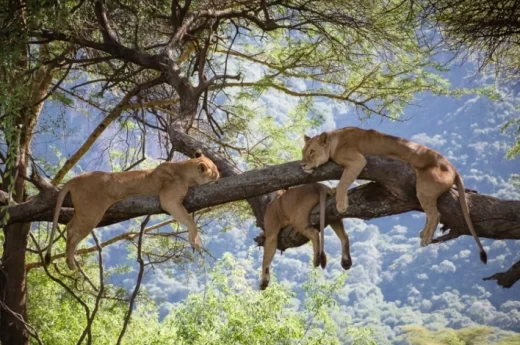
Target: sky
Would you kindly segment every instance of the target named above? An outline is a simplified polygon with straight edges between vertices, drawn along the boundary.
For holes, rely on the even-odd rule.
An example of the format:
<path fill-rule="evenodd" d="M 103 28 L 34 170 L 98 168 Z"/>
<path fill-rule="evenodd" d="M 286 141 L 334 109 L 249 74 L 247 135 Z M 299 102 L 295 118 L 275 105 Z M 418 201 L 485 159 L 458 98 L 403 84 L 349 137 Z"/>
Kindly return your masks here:
<path fill-rule="evenodd" d="M 473 239 L 467 236 L 445 243 L 419 247 L 419 233 L 424 223 L 424 215 L 419 211 L 373 220 L 345 219 L 344 224 L 350 238 L 353 264 L 338 295 L 340 310 L 334 317 L 349 320 L 352 324 L 371 327 L 379 344 L 402 344 L 400 325 L 419 324 L 432 329 L 458 328 L 476 325 L 494 326 L 506 330 L 520 332 L 520 284 L 508 289 L 500 288 L 495 281 L 482 281 L 484 277 L 506 270 L 520 259 L 520 241 L 512 241 L 481 239 L 488 254 L 488 265 L 483 265 L 478 259 L 478 252 Z M 503 90 L 503 102 L 494 102 L 482 96 L 468 95 L 458 99 L 422 93 L 418 106 L 409 106 L 404 114 L 405 122 L 393 122 L 377 117 L 360 122 L 352 107 L 322 99 L 315 104 L 325 116 L 322 126 L 307 134 L 314 135 L 322 131 L 348 126 L 370 128 L 425 144 L 445 155 L 461 173 L 467 188 L 503 199 L 520 199 L 520 189 L 512 185 L 511 176 L 520 173 L 520 160 L 507 160 L 504 155 L 513 142 L 513 136 L 501 133 L 500 128 L 506 121 L 520 116 L 514 108 L 518 101 L 513 94 Z M 84 114 L 46 106 L 33 147 L 33 153 L 53 164 L 73 153 L 102 118 L 99 110 Z M 189 292 L 202 289 L 206 281 L 205 273 L 215 260 L 207 256 L 197 259 L 197 263 L 181 268 L 171 264 L 163 264 L 148 272 L 143 283 L 147 293 L 160 304 L 162 316 L 175 303 L 186 297 Z M 252 259 L 248 274 L 251 285 L 258 286 L 263 249 L 256 248 L 253 238 L 260 233 L 253 219 L 242 222 L 227 219 L 226 224 L 230 230 L 223 231 L 222 221 L 203 227 L 202 241 L 216 260 L 228 251 L 241 260 Z M 292 287 L 300 293 L 294 303 L 297 307 L 301 302 L 301 286 L 310 270 L 312 249 L 310 244 L 275 255 L 272 267 L 277 280 Z M 107 168 L 107 148 L 115 145 L 108 138 L 119 129 L 113 125 L 83 160 L 75 173 Z M 456 66 L 446 75 L 455 87 L 473 87 L 493 83 L 493 79 L 473 72 L 470 66 Z M 332 279 L 343 271 L 340 265 L 340 242 L 329 227 L 324 238 L 329 261 L 322 279 Z M 280 121 L 298 103 L 296 99 L 271 90 L 261 100 Z M 124 259 L 126 244 L 118 244 L 104 251 L 108 265 L 125 263 L 135 267 L 134 260 Z M 97 234 L 105 240 L 127 228 L 127 223 L 97 229 Z M 136 271 L 126 275 L 113 277 L 112 282 L 133 289 Z M 133 139 L 120 139 L 119 145 L 131 144 Z M 52 127 L 55 134 L 49 134 Z"/>

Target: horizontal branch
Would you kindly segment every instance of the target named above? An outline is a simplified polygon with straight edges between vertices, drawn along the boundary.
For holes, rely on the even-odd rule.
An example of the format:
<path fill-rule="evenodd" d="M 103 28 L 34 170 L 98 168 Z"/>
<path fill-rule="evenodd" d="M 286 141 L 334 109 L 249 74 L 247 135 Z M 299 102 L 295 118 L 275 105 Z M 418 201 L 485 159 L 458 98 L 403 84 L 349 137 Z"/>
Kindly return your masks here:
<path fill-rule="evenodd" d="M 305 174 L 297 161 L 246 172 L 239 175 L 220 179 L 214 183 L 190 188 L 183 204 L 191 212 L 205 208 L 261 195 L 280 189 L 296 185 L 327 180 L 338 180 L 343 170 L 334 163 L 330 162 L 315 170 L 313 174 Z M 395 203 L 383 198 L 379 199 L 373 187 L 364 187 L 358 189 L 363 197 L 357 204 L 364 209 L 353 214 L 352 202 L 346 217 L 354 217 L 367 219 L 405 212 L 407 210 L 419 209 L 415 195 L 415 176 L 409 166 L 398 161 L 377 157 L 367 157 L 367 165 L 360 175 L 361 179 L 375 181 L 384 186 L 386 195 L 391 195 L 402 200 L 407 204 L 407 209 L 387 210 Z M 471 209 L 471 214 L 477 233 L 482 237 L 502 239 L 520 239 L 520 201 L 500 200 L 490 196 L 467 193 Z M 123 200 L 110 207 L 103 218 L 100 225 L 107 225 L 143 215 L 164 213 L 156 196 L 139 196 Z M 51 221 L 57 192 L 52 190 L 41 193 L 27 202 L 6 208 L 10 212 L 9 224 L 20 222 L 37 221 Z M 450 230 L 459 234 L 469 234 L 453 193 L 446 193 L 439 200 L 439 209 L 441 213 L 441 220 Z M 60 223 L 67 223 L 73 215 L 71 200 L 67 197 L 59 219 Z M 379 200 L 377 204 L 371 203 L 367 208 L 363 204 L 371 200 Z M 328 216 L 338 217 L 329 206 Z M 286 247 L 291 247 L 290 242 L 286 245 L 282 244 Z"/>
<path fill-rule="evenodd" d="M 353 218 L 369 219 L 398 214 L 414 210 L 421 210 L 415 195 L 415 174 L 407 164 L 386 158 L 368 156 L 367 165 L 360 175 L 360 179 L 375 181 L 349 190 L 350 203 L 346 214 L 337 214 L 334 201 L 329 199 L 326 210 L 328 219 Z M 242 173 L 238 175 L 222 178 L 214 183 L 190 188 L 183 203 L 190 212 L 239 200 L 250 199 L 283 188 L 307 183 L 339 179 L 343 169 L 334 163 L 330 162 L 317 169 L 311 174 L 303 173 L 298 161 Z M 467 195 L 472 218 L 477 234 L 481 237 L 496 239 L 520 239 L 520 200 L 502 200 L 489 196 L 477 194 L 468 191 Z M 110 207 L 101 221 L 100 226 L 108 225 L 144 215 L 164 213 L 156 196 L 140 196 L 123 200 Z M 28 202 L 7 207 L 10 214 L 9 223 L 36 221 L 51 221 L 57 194 L 56 190 L 45 190 Z M 449 239 L 469 234 L 461 212 L 457 197 L 457 193 L 454 189 L 439 198 L 438 205 L 444 229 L 449 229 Z M 278 243 L 281 250 L 304 244 L 308 240 L 289 228 L 281 232 Z M 72 217 L 74 211 L 69 197 L 65 201 L 59 217 L 59 223 L 67 223 Z M 319 221 L 316 208 L 311 217 L 311 222 L 316 225 Z M 263 244 L 262 235 L 255 239 L 259 246 Z M 230 173 L 236 173 L 236 170 L 220 165 Z M 506 277 L 514 276 L 516 269 Z M 501 276 L 496 276 L 500 283 Z"/>

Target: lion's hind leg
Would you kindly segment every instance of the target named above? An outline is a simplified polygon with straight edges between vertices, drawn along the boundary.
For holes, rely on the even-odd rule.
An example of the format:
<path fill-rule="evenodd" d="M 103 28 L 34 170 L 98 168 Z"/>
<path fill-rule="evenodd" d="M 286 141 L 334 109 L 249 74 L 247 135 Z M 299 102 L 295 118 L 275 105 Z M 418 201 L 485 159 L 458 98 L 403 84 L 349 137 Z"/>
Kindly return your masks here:
<path fill-rule="evenodd" d="M 350 253 L 349 239 L 347 234 L 344 228 L 342 220 L 337 220 L 339 221 L 334 221 L 329 223 L 340 240 L 341 244 L 342 251 L 341 260 L 341 265 L 345 271 L 350 269 L 352 265 L 352 261 Z"/>
<path fill-rule="evenodd" d="M 313 250 L 313 263 L 314 267 L 318 267 L 322 262 L 326 262 L 326 258 L 325 253 L 321 253 L 320 249 L 319 240 L 319 231 L 313 227 L 297 225 L 293 224 L 294 229 L 299 232 L 307 238 L 312 242 Z"/>
<path fill-rule="evenodd" d="M 67 233 L 66 248 L 66 261 L 69 269 L 72 270 L 76 269 L 74 257 L 77 245 L 82 240 L 93 230 L 95 226 L 88 222 L 84 222 L 75 215 L 67 225 L 66 229 Z"/>
<path fill-rule="evenodd" d="M 280 228 L 276 226 L 266 224 L 265 229 L 265 235 L 266 239 L 264 245 L 264 250 L 262 268 L 262 274 L 260 286 L 260 290 L 264 290 L 268 287 L 270 279 L 270 266 L 274 257 L 277 248 L 278 236 Z"/>
<path fill-rule="evenodd" d="M 421 242 L 421 246 L 426 246 L 432 242 L 434 233 L 440 221 L 440 214 L 437 207 L 437 200 L 443 193 L 450 189 L 453 182 L 449 180 L 449 174 L 442 171 L 438 168 L 431 168 L 433 169 L 421 170 L 416 170 L 417 174 L 417 183 L 416 187 L 417 193 L 417 197 L 426 215 L 425 225 L 420 234 Z"/>

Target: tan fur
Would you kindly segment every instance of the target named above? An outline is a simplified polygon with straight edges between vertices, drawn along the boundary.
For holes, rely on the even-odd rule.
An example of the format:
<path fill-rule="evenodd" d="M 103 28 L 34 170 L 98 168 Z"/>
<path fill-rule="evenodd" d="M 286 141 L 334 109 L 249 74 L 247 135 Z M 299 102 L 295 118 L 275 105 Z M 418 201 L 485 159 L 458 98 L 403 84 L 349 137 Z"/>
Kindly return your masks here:
<path fill-rule="evenodd" d="M 326 225 L 325 216 L 325 203 L 327 194 L 332 194 L 333 190 L 322 184 L 316 183 L 312 183 L 292 188 L 285 192 L 279 191 L 271 193 L 271 197 L 275 197 L 268 205 L 264 216 L 265 236 L 264 251 L 260 289 L 264 290 L 268 286 L 270 278 L 270 265 L 276 251 L 279 232 L 283 228 L 290 225 L 297 231 L 312 241 L 314 256 L 313 262 L 315 267 L 321 264 L 323 268 L 326 266 L 326 256 L 324 250 L 324 229 Z M 345 231 L 341 220 L 328 222 L 331 226 L 341 241 L 342 249 L 342 258 L 341 265 L 346 270 L 350 268 L 352 263 L 350 255 L 349 242 L 348 236 Z M 321 241 L 316 229 L 309 224 L 309 219 L 312 209 L 320 202 L 320 223 Z"/>
<path fill-rule="evenodd" d="M 337 188 L 337 211 L 344 214 L 348 206 L 347 189 L 359 175 L 367 163 L 363 155 L 382 155 L 409 163 L 415 170 L 417 179 L 416 186 L 417 197 L 426 215 L 426 224 L 420 234 L 422 247 L 431 243 L 435 230 L 440 220 L 440 215 L 437 208 L 437 200 L 439 196 L 448 191 L 456 184 L 459 194 L 459 199 L 464 217 L 480 251 L 480 259 L 486 264 L 487 255 L 475 231 L 470 218 L 462 178 L 453 165 L 441 154 L 425 146 L 397 137 L 389 135 L 373 130 L 366 130 L 354 127 L 347 127 L 337 130 L 323 133 L 312 138 L 305 136 L 305 143 L 301 165 L 306 172 L 310 173 L 319 166 L 325 163 L 330 159 L 345 168 Z"/>
<path fill-rule="evenodd" d="M 45 263 L 49 264 L 51 260 L 51 250 L 57 226 L 60 209 L 66 195 L 70 192 L 74 210 L 74 215 L 67 225 L 67 237 L 66 250 L 67 264 L 70 269 L 75 269 L 74 255 L 77 244 L 83 239 L 98 225 L 107 209 L 114 203 L 127 197 L 139 195 L 159 195 L 161 207 L 180 223 L 187 226 L 191 245 L 198 250 L 201 246 L 196 224 L 182 204 L 184 198 L 190 186 L 203 184 L 217 180 L 220 176 L 217 168 L 212 161 L 197 150 L 196 158 L 180 162 L 166 162 L 162 163 L 154 169 L 140 170 L 113 173 L 96 171 L 83 174 L 72 179 L 64 185 L 57 198 L 50 241 L 45 258 Z"/>

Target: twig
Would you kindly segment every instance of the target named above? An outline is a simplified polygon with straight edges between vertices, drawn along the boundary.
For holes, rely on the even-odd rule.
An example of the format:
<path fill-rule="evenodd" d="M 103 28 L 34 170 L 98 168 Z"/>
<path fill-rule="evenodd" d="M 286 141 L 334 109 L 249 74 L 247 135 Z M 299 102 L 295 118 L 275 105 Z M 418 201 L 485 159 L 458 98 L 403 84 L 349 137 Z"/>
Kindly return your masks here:
<path fill-rule="evenodd" d="M 85 311 L 87 321 L 90 317 L 90 310 L 88 306 L 79 296 L 74 293 L 71 288 L 67 286 L 64 282 L 59 279 L 55 277 L 49 272 L 48 267 L 44 265 L 44 269 L 49 278 L 53 281 L 57 283 L 61 286 L 75 299 L 81 304 Z M 29 233 L 34 245 L 38 250 L 38 254 L 42 263 L 45 262 L 38 242 L 32 233 Z M 88 344 L 90 344 L 91 340 L 91 335 L 89 334 Z"/>
<path fill-rule="evenodd" d="M 129 304 L 129 308 L 127 313 L 125 317 L 123 328 L 119 336 L 116 344 L 120 345 L 123 337 L 126 331 L 128 324 L 130 320 L 134 305 L 136 297 L 138 293 L 144 273 L 144 262 L 142 256 L 142 240 L 145 229 L 148 222 L 150 218 L 150 215 L 147 215 L 141 225 L 139 237 L 138 241 L 137 256 L 137 260 L 139 264 L 139 270 L 136 285 L 132 294 Z"/>
<path fill-rule="evenodd" d="M 76 344 L 80 344 L 86 335 L 88 335 L 88 344 L 91 344 L 91 328 L 96 314 L 99 308 L 100 302 L 103 296 L 104 292 L 104 275 L 102 255 L 102 248 L 94 232 L 91 232 L 92 236 L 96 244 L 96 247 L 98 251 L 99 275 L 100 282 L 100 286 L 98 290 L 98 294 L 96 296 L 95 305 L 91 315 L 83 332 L 80 338 Z M 90 280 L 88 280 L 94 289 L 96 289 Z"/>

